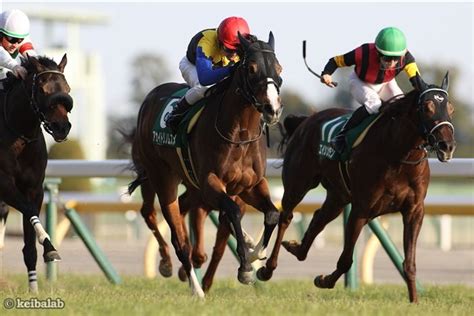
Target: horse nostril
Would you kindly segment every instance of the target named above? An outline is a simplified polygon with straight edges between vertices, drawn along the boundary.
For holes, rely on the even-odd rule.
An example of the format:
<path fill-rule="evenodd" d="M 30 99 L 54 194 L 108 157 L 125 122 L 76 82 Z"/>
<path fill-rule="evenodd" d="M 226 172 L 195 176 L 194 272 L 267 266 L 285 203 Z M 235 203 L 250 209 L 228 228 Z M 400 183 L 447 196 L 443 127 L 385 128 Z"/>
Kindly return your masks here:
<path fill-rule="evenodd" d="M 272 115 L 276 114 L 275 113 L 274 109 L 273 109 L 272 105 L 267 103 L 267 104 L 264 105 L 264 111 L 269 114 Z"/>

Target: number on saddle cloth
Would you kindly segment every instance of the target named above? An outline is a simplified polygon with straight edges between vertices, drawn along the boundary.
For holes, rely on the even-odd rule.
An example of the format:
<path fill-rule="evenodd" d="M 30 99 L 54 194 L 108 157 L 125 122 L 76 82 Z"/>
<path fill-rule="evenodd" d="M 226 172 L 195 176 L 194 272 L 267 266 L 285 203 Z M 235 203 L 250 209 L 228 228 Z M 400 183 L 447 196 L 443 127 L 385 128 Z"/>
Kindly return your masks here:
<path fill-rule="evenodd" d="M 202 100 L 192 106 L 186 113 L 179 125 L 178 131 L 175 135 L 173 133 L 166 123 L 167 118 L 176 106 L 180 99 L 184 96 L 188 89 L 188 88 L 178 90 L 174 93 L 165 101 L 163 106 L 158 114 L 153 127 L 153 143 L 157 145 L 182 148 L 187 146 L 187 134 L 188 126 L 196 122 L 197 118 L 194 117 L 199 115 L 204 104 Z"/>
<path fill-rule="evenodd" d="M 319 155 L 328 159 L 333 160 L 347 161 L 349 159 L 352 148 L 359 144 L 365 136 L 366 132 L 379 116 L 378 114 L 371 115 L 368 117 L 360 124 L 346 133 L 346 137 L 347 145 L 344 153 L 340 154 L 333 149 L 330 143 L 332 139 L 336 137 L 343 128 L 345 124 L 350 118 L 351 114 L 345 114 L 347 115 L 340 116 L 328 121 L 321 125 L 321 140 L 319 146 Z"/>

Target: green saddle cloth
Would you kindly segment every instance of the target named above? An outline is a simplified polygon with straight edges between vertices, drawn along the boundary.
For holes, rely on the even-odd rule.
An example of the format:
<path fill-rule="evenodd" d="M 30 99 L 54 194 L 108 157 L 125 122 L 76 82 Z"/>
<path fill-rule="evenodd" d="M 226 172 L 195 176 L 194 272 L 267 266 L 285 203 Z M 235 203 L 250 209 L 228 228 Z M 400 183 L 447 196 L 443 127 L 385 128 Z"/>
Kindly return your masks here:
<path fill-rule="evenodd" d="M 153 134 L 153 144 L 177 148 L 187 147 L 188 143 L 188 127 L 194 116 L 199 113 L 205 104 L 204 100 L 199 101 L 189 109 L 179 124 L 176 136 L 172 133 L 171 129 L 166 126 L 166 120 L 172 111 L 176 106 L 177 102 L 184 96 L 188 89 L 188 88 L 179 89 L 169 97 L 165 102 L 155 121 L 152 132 Z"/>
<path fill-rule="evenodd" d="M 321 139 L 319 147 L 319 155 L 331 160 L 346 161 L 348 160 L 354 144 L 359 137 L 379 116 L 378 114 L 371 115 L 368 117 L 360 124 L 346 133 L 346 146 L 344 151 L 341 155 L 333 149 L 330 143 L 332 139 L 338 135 L 352 114 L 347 114 L 333 119 L 325 123 L 321 127 Z"/>

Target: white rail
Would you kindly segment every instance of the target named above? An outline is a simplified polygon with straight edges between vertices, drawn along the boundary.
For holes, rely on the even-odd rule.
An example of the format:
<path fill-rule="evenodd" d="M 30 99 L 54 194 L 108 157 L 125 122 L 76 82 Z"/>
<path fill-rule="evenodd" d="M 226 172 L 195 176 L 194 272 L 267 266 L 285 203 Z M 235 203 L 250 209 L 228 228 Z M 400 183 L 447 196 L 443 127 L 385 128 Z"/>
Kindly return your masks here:
<path fill-rule="evenodd" d="M 81 176 L 84 177 L 107 177 L 130 176 L 134 176 L 134 173 L 128 169 L 130 160 L 102 160 L 98 161 L 92 160 L 49 160 L 46 172 L 47 177 Z M 468 159 L 461 158 L 454 159 L 447 163 L 442 163 L 435 159 L 429 159 L 430 167 L 432 176 L 451 177 L 474 177 L 474 159 Z M 281 175 L 281 159 L 267 159 L 267 176 L 277 177 Z"/>

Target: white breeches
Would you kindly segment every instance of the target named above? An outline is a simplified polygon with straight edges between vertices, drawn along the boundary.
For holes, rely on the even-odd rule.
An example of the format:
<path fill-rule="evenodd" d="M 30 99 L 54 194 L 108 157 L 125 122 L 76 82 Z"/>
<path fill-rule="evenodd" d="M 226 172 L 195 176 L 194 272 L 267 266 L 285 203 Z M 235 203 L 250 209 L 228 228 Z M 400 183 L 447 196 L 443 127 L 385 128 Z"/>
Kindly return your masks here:
<path fill-rule="evenodd" d="M 195 104 L 198 101 L 203 98 L 206 91 L 209 88 L 201 85 L 199 81 L 196 66 L 189 61 L 186 56 L 179 62 L 179 68 L 183 77 L 187 84 L 191 87 L 184 96 L 189 105 Z"/>
<path fill-rule="evenodd" d="M 393 97 L 397 95 L 403 94 L 403 92 L 397 84 L 395 78 L 390 81 L 379 84 L 372 84 L 364 82 L 358 78 L 356 73 L 352 72 L 349 77 L 350 91 L 355 100 L 366 107 L 367 111 L 371 114 L 377 113 L 383 101 L 381 100 L 386 101 Z"/>

